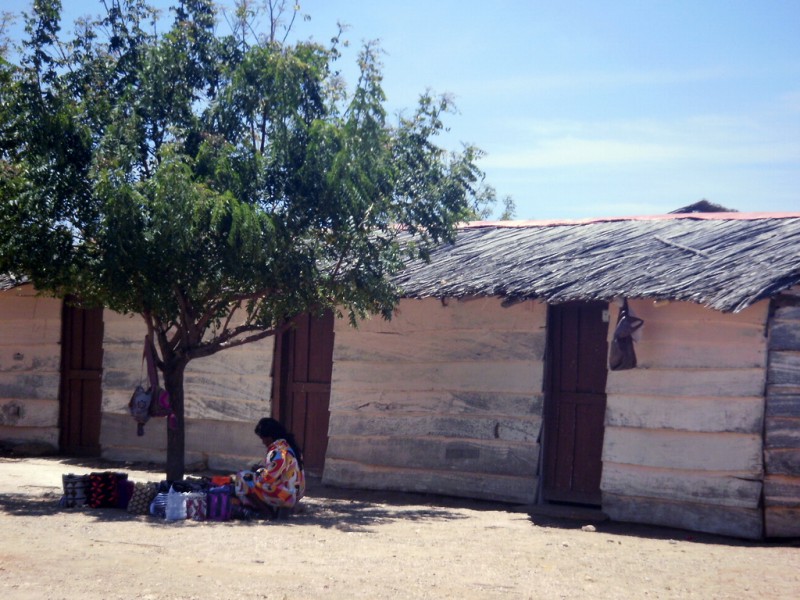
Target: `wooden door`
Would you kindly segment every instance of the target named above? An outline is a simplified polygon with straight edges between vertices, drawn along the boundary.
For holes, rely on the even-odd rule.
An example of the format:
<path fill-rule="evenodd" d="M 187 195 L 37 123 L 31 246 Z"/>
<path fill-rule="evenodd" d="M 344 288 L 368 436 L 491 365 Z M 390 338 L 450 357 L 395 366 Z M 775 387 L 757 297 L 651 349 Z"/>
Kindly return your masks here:
<path fill-rule="evenodd" d="M 321 475 L 328 443 L 329 408 L 332 368 L 334 316 L 330 311 L 318 319 L 306 313 L 294 319 L 292 327 L 276 340 L 276 360 L 275 379 L 278 388 L 272 397 L 279 399 L 273 415 L 293 434 L 303 450 L 305 469 L 312 474 Z"/>
<path fill-rule="evenodd" d="M 543 497 L 547 500 L 599 505 L 601 501 L 600 484 L 602 469 L 602 450 L 606 401 L 608 312 L 606 303 L 575 303 L 550 306 L 548 324 L 548 381 L 545 405 L 544 460 Z"/>
<path fill-rule="evenodd" d="M 103 350 L 103 309 L 80 309 L 68 306 L 65 302 L 62 319 L 62 359 L 60 401 L 60 449 L 62 453 L 77 456 L 96 456 L 100 454 L 100 436 L 102 392 L 101 385 Z"/>

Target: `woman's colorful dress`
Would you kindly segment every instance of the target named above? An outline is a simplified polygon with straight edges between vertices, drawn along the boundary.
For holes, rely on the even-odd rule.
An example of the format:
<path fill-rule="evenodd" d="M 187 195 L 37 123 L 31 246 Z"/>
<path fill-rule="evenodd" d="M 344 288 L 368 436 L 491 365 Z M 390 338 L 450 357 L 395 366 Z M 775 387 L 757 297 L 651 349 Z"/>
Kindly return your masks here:
<path fill-rule="evenodd" d="M 243 471 L 238 473 L 235 479 L 235 493 L 243 505 L 257 509 L 293 508 L 303 496 L 305 491 L 305 481 L 304 474 L 292 449 L 286 440 L 280 438 L 269 445 L 263 467 L 258 468 L 253 471 Z"/>

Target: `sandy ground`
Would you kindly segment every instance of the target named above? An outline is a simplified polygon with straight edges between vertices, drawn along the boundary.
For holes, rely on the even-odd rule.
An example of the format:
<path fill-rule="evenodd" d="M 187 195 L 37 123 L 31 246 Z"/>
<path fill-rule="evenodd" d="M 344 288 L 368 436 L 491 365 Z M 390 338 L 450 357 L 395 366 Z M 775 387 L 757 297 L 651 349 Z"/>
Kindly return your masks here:
<path fill-rule="evenodd" d="M 299 598 L 537 598 L 800 598 L 800 540 L 755 543 L 676 530 L 532 514 L 520 507 L 420 495 L 331 489 L 311 480 L 303 512 L 285 521 L 169 522 L 113 509 L 59 509 L 62 473 L 84 473 L 109 469 L 127 471 L 132 481 L 161 480 L 160 471 L 58 458 L 17 458 L 0 456 L 0 595 L 4 600 L 50 598 L 114 599 Z"/>

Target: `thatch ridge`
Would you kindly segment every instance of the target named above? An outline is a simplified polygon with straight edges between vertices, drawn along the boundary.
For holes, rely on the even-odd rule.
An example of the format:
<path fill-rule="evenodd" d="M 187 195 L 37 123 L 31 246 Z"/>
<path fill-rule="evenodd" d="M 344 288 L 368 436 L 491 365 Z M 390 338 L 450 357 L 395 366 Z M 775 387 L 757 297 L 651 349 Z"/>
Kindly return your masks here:
<path fill-rule="evenodd" d="M 532 298 L 553 302 L 577 300 L 609 300 L 620 297 L 692 301 L 724 312 L 737 312 L 758 301 L 800 283 L 800 213 L 779 214 L 759 213 L 694 213 L 567 222 L 473 223 L 459 230 L 455 245 L 442 245 L 432 253 L 430 263 L 412 262 L 396 279 L 407 297 L 501 296 L 511 302 Z"/>
<path fill-rule="evenodd" d="M 9 274 L 4 274 L 0 273 L 0 291 L 4 291 L 9 290 L 22 285 L 29 283 L 29 280 L 25 277 L 21 277 Z"/>

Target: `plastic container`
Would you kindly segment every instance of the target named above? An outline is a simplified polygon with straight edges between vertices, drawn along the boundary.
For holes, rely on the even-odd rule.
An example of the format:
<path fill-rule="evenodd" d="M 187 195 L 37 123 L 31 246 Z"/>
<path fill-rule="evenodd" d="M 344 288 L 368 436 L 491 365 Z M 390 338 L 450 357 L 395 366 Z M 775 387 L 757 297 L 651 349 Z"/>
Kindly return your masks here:
<path fill-rule="evenodd" d="M 166 519 L 171 521 L 182 520 L 186 519 L 187 515 L 186 508 L 186 495 L 176 491 L 171 486 L 167 496 L 165 515 Z"/>

